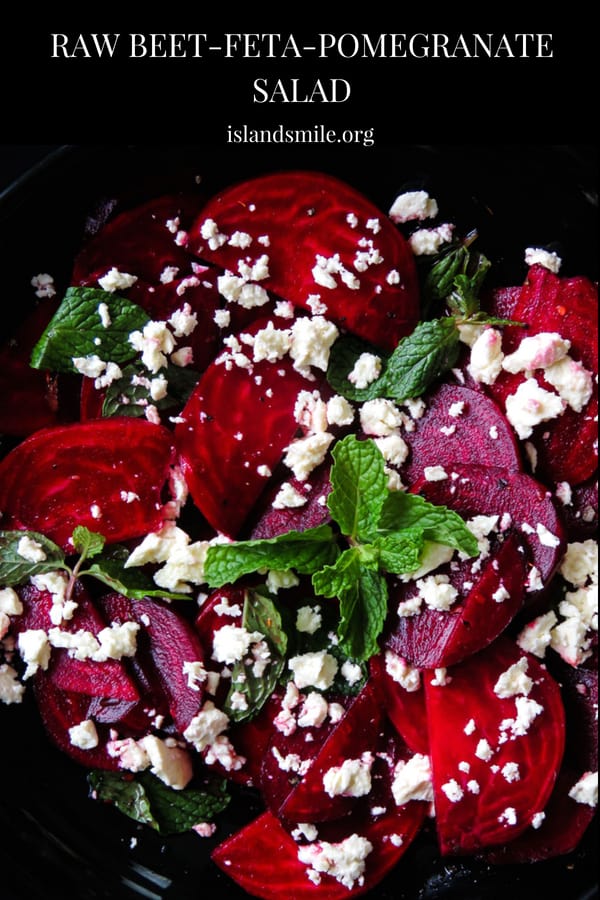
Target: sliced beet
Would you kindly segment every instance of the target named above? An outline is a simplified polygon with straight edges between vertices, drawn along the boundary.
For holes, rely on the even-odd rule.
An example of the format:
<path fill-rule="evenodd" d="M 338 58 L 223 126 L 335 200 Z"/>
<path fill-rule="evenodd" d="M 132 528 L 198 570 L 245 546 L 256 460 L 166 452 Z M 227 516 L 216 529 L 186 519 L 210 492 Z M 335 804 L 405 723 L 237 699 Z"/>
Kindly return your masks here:
<path fill-rule="evenodd" d="M 274 754 L 275 747 L 283 757 L 292 752 L 296 752 L 304 759 L 312 759 L 310 766 L 299 782 L 289 790 L 279 809 L 279 815 L 288 822 L 325 821 L 347 814 L 356 802 L 355 798 L 341 795 L 329 796 L 324 787 L 323 776 L 332 767 L 341 766 L 347 758 L 359 759 L 362 754 L 374 751 L 383 718 L 383 714 L 374 685 L 368 680 L 360 693 L 350 702 L 343 717 L 330 730 L 326 724 L 320 728 L 327 728 L 325 740 L 320 740 L 320 729 L 310 729 L 316 742 L 311 752 L 311 742 L 307 743 L 305 729 L 300 729 L 290 738 L 274 738 L 264 763 L 262 786 L 275 774 L 273 763 L 278 767 L 277 759 Z M 294 742 L 295 750 L 288 749 L 290 739 Z M 302 752 L 298 740 L 305 742 Z"/>
<path fill-rule="evenodd" d="M 526 282 L 520 289 L 511 314 L 515 320 L 526 324 L 526 328 L 509 327 L 504 330 L 503 353 L 508 354 L 515 351 L 523 338 L 543 332 L 555 332 L 572 343 L 568 354 L 594 375 L 598 373 L 598 301 L 597 286 L 584 277 L 560 278 L 537 264 L 529 270 Z M 597 468 L 597 430 L 596 419 L 598 408 L 597 384 L 594 383 L 593 396 L 580 413 L 568 407 L 561 416 L 536 426 L 529 440 L 537 452 L 536 475 L 550 482 L 566 481 L 574 486 L 589 479 Z M 507 396 L 515 391 L 525 377 L 525 373 L 513 374 L 503 371 L 494 384 L 486 389 L 503 407 Z M 552 390 L 544 381 L 542 369 L 533 373 L 543 387 Z M 496 311 L 501 311 L 502 295 L 496 302 Z"/>
<path fill-rule="evenodd" d="M 508 639 L 502 637 L 491 646 L 449 670 L 445 686 L 433 686 L 429 678 L 425 679 L 437 828 L 440 848 L 443 854 L 470 853 L 515 839 L 530 826 L 536 814 L 543 810 L 550 796 L 562 761 L 565 741 L 565 714 L 559 686 L 536 658 L 524 653 Z M 525 674 L 532 682 L 526 696 L 520 684 L 507 677 L 506 690 L 494 690 L 501 676 L 521 660 L 526 660 Z"/>
<path fill-rule="evenodd" d="M 214 529 L 232 537 L 236 535 L 254 504 L 268 485 L 270 474 L 279 463 L 287 446 L 292 440 L 298 428 L 294 415 L 295 400 L 301 390 L 314 390 L 320 382 L 311 381 L 294 369 L 290 357 L 285 357 L 274 363 L 264 360 L 253 365 L 251 369 L 216 361 L 212 363 L 203 375 L 180 416 L 186 421 L 176 426 L 175 435 L 184 473 L 194 502 Z M 267 321 L 259 319 L 248 333 L 267 326 Z"/>
<path fill-rule="evenodd" d="M 34 694 L 42 721 L 47 732 L 53 743 L 75 761 L 87 767 L 114 770 L 118 769 L 118 759 L 111 757 L 106 750 L 106 742 L 108 738 L 107 726 L 96 725 L 99 739 L 97 747 L 85 750 L 75 746 L 71 741 L 69 729 L 90 718 L 90 697 L 83 694 L 65 691 L 57 687 L 49 673 L 39 670 L 34 677 Z"/>
<path fill-rule="evenodd" d="M 529 828 L 518 838 L 502 847 L 490 851 L 487 857 L 492 863 L 527 863 L 544 860 L 572 852 L 578 845 L 596 812 L 596 807 L 577 802 L 568 794 L 584 773 L 598 771 L 598 734 L 597 730 L 598 684 L 597 673 L 575 668 L 565 663 L 555 654 L 550 654 L 549 668 L 560 680 L 567 719 L 567 738 L 563 763 L 553 792 L 543 811 L 543 820 L 537 828 Z"/>
<path fill-rule="evenodd" d="M 4 512 L 3 523 L 4 528 L 19 528 L 39 531 L 66 549 L 72 549 L 70 538 L 76 525 L 81 525 L 101 534 L 111 543 L 138 537 L 158 528 L 164 518 L 162 492 L 175 456 L 170 434 L 167 430 L 143 420 L 118 417 L 45 429 L 30 436 L 7 455 L 0 465 L 0 508 Z M 136 495 L 133 502 L 126 502 L 122 497 L 130 492 Z"/>
<path fill-rule="evenodd" d="M 598 533 L 598 479 L 595 477 L 572 489 L 569 503 L 561 506 L 562 511 L 566 526 L 569 542 L 580 541 L 595 537 Z"/>
<path fill-rule="evenodd" d="M 299 495 L 305 498 L 305 504 L 296 507 L 272 506 L 282 487 L 281 481 L 268 494 L 260 504 L 263 509 L 251 530 L 251 539 L 270 538 L 291 530 L 302 531 L 331 522 L 331 515 L 325 501 L 332 488 L 329 476 L 330 470 L 329 464 L 323 464 L 314 471 L 304 483 L 292 477 L 285 480 Z"/>
<path fill-rule="evenodd" d="M 521 469 L 520 451 L 509 423 L 495 402 L 480 392 L 460 385 L 441 384 L 431 393 L 423 397 L 427 409 L 422 417 L 416 420 L 414 430 L 402 434 L 411 451 L 406 463 L 401 470 L 404 482 L 411 485 L 422 475 L 425 467 L 437 465 L 450 466 L 455 462 L 493 465 L 517 472 Z"/>
<path fill-rule="evenodd" d="M 307 838 L 299 835 L 297 844 L 290 832 L 296 835 L 295 823 L 288 829 L 271 812 L 267 812 L 224 841 L 212 854 L 212 860 L 246 891 L 265 900 L 278 900 L 285 893 L 299 900 L 308 900 L 317 896 L 333 900 L 361 895 L 376 888 L 385 876 L 399 861 L 421 828 L 428 806 L 425 802 L 412 801 L 400 806 L 395 805 L 391 789 L 394 768 L 400 760 L 405 761 L 412 756 L 399 739 L 386 732 L 377 742 L 377 754 L 372 771 L 372 789 L 368 795 L 358 800 L 352 813 L 340 819 L 318 823 L 318 835 L 314 843 L 322 841 L 335 845 L 354 835 L 367 839 L 371 848 L 365 860 L 364 874 L 351 885 L 344 885 L 331 874 L 321 873 L 317 884 L 309 877 L 311 852 L 305 861 L 299 861 L 298 852 L 306 853 Z M 277 865 L 272 864 L 276 855 Z"/>
<path fill-rule="evenodd" d="M 429 755 L 429 742 L 427 716 L 422 674 L 419 675 L 419 685 L 417 689 L 408 690 L 397 681 L 392 675 L 394 659 L 389 657 L 389 651 L 372 657 L 369 662 L 370 675 L 375 682 L 387 716 L 397 732 L 413 752 L 425 755 Z M 398 659 L 398 664 L 402 661 Z"/>
<path fill-rule="evenodd" d="M 147 652 L 154 674 L 167 701 L 172 718 L 179 733 L 183 733 L 202 706 L 204 698 L 203 683 L 193 682 L 193 688 L 184 669 L 184 663 L 204 662 L 204 652 L 199 638 L 193 627 L 182 615 L 159 600 L 144 599 L 130 602 L 130 617 L 139 623 L 141 628 L 148 636 Z M 118 610 L 123 610 L 123 598 L 119 595 L 109 595 L 102 600 L 102 607 L 114 620 Z"/>
<path fill-rule="evenodd" d="M 176 243 L 177 231 L 186 231 L 198 209 L 199 202 L 197 198 L 189 196 L 166 195 L 152 200 L 144 204 L 120 213 L 105 225 L 85 246 L 76 258 L 72 278 L 72 284 L 86 283 L 92 273 L 100 272 L 104 274 L 113 267 L 151 283 L 159 282 L 160 275 L 167 266 L 176 267 L 191 275 L 190 257 L 185 248 Z M 168 228 L 167 221 L 173 224 Z"/>
<path fill-rule="evenodd" d="M 419 479 L 411 489 L 436 505 L 445 505 L 459 513 L 466 520 L 476 515 L 499 516 L 499 520 L 510 517 L 509 526 L 521 532 L 529 557 L 529 561 L 539 574 L 539 579 L 531 580 L 528 586 L 528 602 L 538 593 L 538 586 L 547 586 L 561 561 L 566 548 L 565 530 L 561 515 L 547 488 L 535 479 L 524 473 L 512 472 L 496 467 L 473 464 L 467 465 L 453 464 L 447 468 L 447 478 L 428 482 L 426 477 Z M 541 538 L 537 527 L 542 525 Z"/>
<path fill-rule="evenodd" d="M 112 658 L 101 662 L 88 659 L 77 659 L 65 648 L 53 648 L 48 672 L 54 686 L 59 690 L 128 703 L 136 703 L 141 697 L 123 662 Z M 51 626 L 50 611 L 52 605 L 52 595 L 47 591 L 38 589 L 32 584 L 27 584 L 18 590 L 23 606 L 23 614 L 13 621 L 16 633 L 32 629 L 48 630 Z M 88 631 L 95 636 L 109 624 L 100 614 L 81 582 L 75 581 L 72 598 L 78 605 L 71 619 L 61 622 L 60 629 L 67 632 Z"/>
<path fill-rule="evenodd" d="M 521 539 L 512 532 L 503 543 L 497 543 L 483 563 L 475 562 L 476 573 L 473 572 L 473 560 L 442 566 L 438 571 L 448 577 L 450 583 L 458 592 L 457 600 L 450 609 L 444 611 L 423 607 L 416 615 L 406 616 L 391 615 L 390 632 L 385 641 L 385 646 L 418 668 L 438 668 L 456 664 L 489 644 L 504 631 L 523 605 L 527 567 Z M 418 595 L 418 586 L 412 581 L 390 592 L 390 609 L 395 610 L 398 603 Z"/>
<path fill-rule="evenodd" d="M 387 217 L 365 197 L 343 182 L 325 174 L 302 171 L 289 171 L 259 177 L 227 188 L 210 200 L 200 213 L 190 233 L 190 249 L 225 270 L 238 274 L 240 260 L 253 260 L 268 255 L 268 277 L 260 280 L 260 286 L 306 309 L 310 309 L 310 298 L 318 295 L 327 308 L 326 316 L 342 327 L 383 348 L 393 349 L 399 339 L 410 332 L 418 321 L 418 290 L 414 260 L 409 245 Z M 253 241 L 242 249 L 233 236 L 237 231 Z M 337 274 L 325 274 L 326 266 L 341 269 Z M 217 233 L 208 238 L 212 223 L 216 223 Z"/>

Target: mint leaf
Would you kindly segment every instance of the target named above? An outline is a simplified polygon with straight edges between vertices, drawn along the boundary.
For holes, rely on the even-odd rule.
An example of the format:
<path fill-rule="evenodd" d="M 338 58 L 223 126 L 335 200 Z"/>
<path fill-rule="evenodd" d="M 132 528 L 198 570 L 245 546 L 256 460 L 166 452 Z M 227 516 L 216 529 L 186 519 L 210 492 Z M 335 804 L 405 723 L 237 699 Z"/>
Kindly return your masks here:
<path fill-rule="evenodd" d="M 58 372 L 77 372 L 72 358 L 98 355 L 102 360 L 120 363 L 132 359 L 137 353 L 128 340 L 131 331 L 142 329 L 149 320 L 149 316 L 142 308 L 128 300 L 113 293 L 90 287 L 69 287 L 63 301 L 33 350 L 31 358 L 32 368 L 47 369 Z M 98 309 L 100 303 L 107 304 L 111 324 L 104 328 Z"/>
<path fill-rule="evenodd" d="M 136 600 L 148 597 L 154 597 L 178 600 L 190 600 L 191 594 L 172 592 L 157 588 L 149 575 L 137 568 L 124 568 L 124 560 L 114 557 L 97 559 L 94 563 L 84 570 L 79 571 L 79 576 L 91 576 L 127 598 Z"/>
<path fill-rule="evenodd" d="M 399 574 L 406 574 L 417 570 L 420 564 L 424 543 L 423 531 L 419 528 L 408 528 L 403 531 L 395 533 L 390 533 L 378 539 L 376 545 L 379 551 L 381 567 L 388 573 Z"/>
<path fill-rule="evenodd" d="M 476 539 L 463 520 L 457 513 L 443 506 L 435 506 L 418 495 L 399 491 L 390 492 L 384 504 L 379 524 L 380 533 L 401 531 L 405 529 L 419 529 L 426 540 L 447 545 L 464 553 L 469 556 L 476 556 L 479 551 Z"/>
<path fill-rule="evenodd" d="M 385 375 L 385 386 L 380 395 L 399 401 L 420 396 L 431 384 L 437 378 L 452 367 L 458 359 L 460 335 L 454 317 L 444 317 L 420 323 L 411 334 L 400 341 L 389 360 Z"/>
<path fill-rule="evenodd" d="M 242 623 L 248 632 L 260 632 L 269 646 L 270 656 L 266 666 L 259 665 L 255 670 L 255 660 L 248 666 L 244 661 L 237 661 L 232 671 L 231 686 L 223 708 L 231 720 L 238 722 L 254 717 L 270 697 L 275 689 L 285 664 L 287 647 L 287 637 L 283 628 L 280 614 L 272 599 L 253 591 L 247 591 L 245 600 Z M 246 708 L 240 710 L 238 702 L 234 703 L 232 698 L 235 693 L 245 696 Z"/>
<path fill-rule="evenodd" d="M 381 393 L 387 359 L 387 355 L 361 339 L 349 334 L 340 336 L 333 344 L 330 353 L 327 371 L 327 380 L 335 392 L 350 400 L 362 402 L 385 395 Z M 372 353 L 382 359 L 382 370 L 378 379 L 374 381 L 365 388 L 358 388 L 348 380 L 348 376 L 352 371 L 359 357 L 365 352 Z"/>
<path fill-rule="evenodd" d="M 331 471 L 332 490 L 327 499 L 328 508 L 343 534 L 353 539 L 370 540 L 375 533 L 381 510 L 387 494 L 387 477 L 385 473 L 385 464 L 382 454 L 372 440 L 359 441 L 354 435 L 349 435 L 334 446 L 332 453 L 334 464 Z"/>
<path fill-rule="evenodd" d="M 387 585 L 384 577 L 375 569 L 365 566 L 361 560 L 360 548 L 355 547 L 344 551 L 333 566 L 328 566 L 313 575 L 312 582 L 316 593 L 331 598 L 338 598 L 340 603 L 340 621 L 337 632 L 341 649 L 353 660 L 366 661 L 379 650 L 377 640 L 382 631 L 387 613 Z"/>
<path fill-rule="evenodd" d="M 64 554 L 61 548 L 40 533 L 33 531 L 0 531 L 0 586 L 18 585 L 28 580 L 31 576 L 66 567 Z M 21 544 L 22 553 L 19 553 L 19 546 L 23 540 L 27 544 L 27 539 L 39 545 L 39 549 L 33 546 L 29 551 Z M 44 558 L 39 560 L 32 557 L 43 554 Z M 32 558 L 26 558 L 25 553 Z"/>
<path fill-rule="evenodd" d="M 81 555 L 83 559 L 91 558 L 101 553 L 105 543 L 105 537 L 98 533 L 93 532 L 83 526 L 75 526 L 71 539 L 75 551 Z"/>
<path fill-rule="evenodd" d="M 188 367 L 182 367 L 170 364 L 158 373 L 163 374 L 168 384 L 167 395 L 159 400 L 154 400 L 151 395 L 151 381 L 148 375 L 148 370 L 142 365 L 131 364 L 122 370 L 122 377 L 113 381 L 106 390 L 102 411 L 104 417 L 122 416 L 139 417 L 144 416 L 147 405 L 151 404 L 161 411 L 184 406 L 198 381 L 200 373 Z"/>
<path fill-rule="evenodd" d="M 217 544 L 209 547 L 204 568 L 205 577 L 210 587 L 218 587 L 234 582 L 243 575 L 262 570 L 270 569 L 284 571 L 294 568 L 299 574 L 311 574 L 322 567 L 334 561 L 339 552 L 331 528 L 326 524 L 302 532 L 290 531 L 273 538 L 233 542 L 229 544 Z"/>
<path fill-rule="evenodd" d="M 124 773 L 100 770 L 94 770 L 87 776 L 94 798 L 113 805 L 130 818 L 140 823 L 148 825 L 164 835 L 177 834 L 190 830 L 194 825 L 211 819 L 225 808 L 230 800 L 223 780 L 209 780 L 204 789 L 186 787 L 182 790 L 174 790 L 147 771 L 140 773 L 134 778 Z"/>

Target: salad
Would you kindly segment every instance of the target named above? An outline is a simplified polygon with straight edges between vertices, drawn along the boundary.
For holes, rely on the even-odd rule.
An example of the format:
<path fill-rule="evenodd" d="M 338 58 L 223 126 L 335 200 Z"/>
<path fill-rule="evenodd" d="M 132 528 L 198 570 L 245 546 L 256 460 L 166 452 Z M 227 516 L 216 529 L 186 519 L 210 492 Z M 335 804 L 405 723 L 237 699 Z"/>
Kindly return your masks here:
<path fill-rule="evenodd" d="M 544 860 L 572 852 L 586 833 L 597 806 L 597 288 L 587 277 L 561 277 L 558 253 L 543 247 L 524 247 L 524 283 L 489 288 L 490 264 L 475 233 L 463 234 L 425 190 L 403 190 L 383 210 L 349 184 L 320 171 L 290 170 L 239 181 L 213 194 L 163 195 L 109 217 L 78 252 L 67 288 L 59 290 L 50 272 L 31 273 L 37 306 L 3 350 L 0 431 L 7 437 L 0 469 L 0 614 L 3 633 L 0 696 L 11 707 L 32 697 L 50 741 L 88 773 L 90 795 L 164 835 L 190 832 L 212 843 L 212 863 L 253 897 L 352 897 L 375 889 L 424 831 L 434 832 L 442 858 L 478 857 L 495 866 Z M 221 837 L 218 827 L 229 805 L 250 794 L 257 813 L 239 829 Z"/>

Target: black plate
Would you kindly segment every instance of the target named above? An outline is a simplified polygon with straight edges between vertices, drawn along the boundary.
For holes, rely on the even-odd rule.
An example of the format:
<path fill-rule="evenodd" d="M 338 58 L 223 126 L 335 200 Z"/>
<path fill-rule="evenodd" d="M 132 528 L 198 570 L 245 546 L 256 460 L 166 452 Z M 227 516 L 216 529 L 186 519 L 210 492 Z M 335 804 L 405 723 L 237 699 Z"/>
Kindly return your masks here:
<path fill-rule="evenodd" d="M 165 190 L 184 187 L 210 194 L 228 183 L 263 172 L 300 167 L 318 169 L 347 179 L 386 211 L 399 189 L 426 186 L 439 202 L 442 215 L 465 232 L 477 227 L 480 246 L 493 261 L 492 280 L 497 284 L 519 284 L 525 276 L 524 248 L 533 245 L 556 249 L 563 260 L 562 275 L 583 274 L 597 280 L 597 166 L 594 148 L 587 146 L 402 145 L 369 149 L 312 147 L 223 149 L 204 145 L 166 146 L 112 146 L 61 147 L 0 196 L 0 229 L 2 244 L 3 331 L 8 330 L 33 300 L 29 279 L 39 271 L 53 274 L 60 289 L 68 284 L 71 263 L 86 228 L 98 223 L 117 201 L 127 205 Z M 55 895 L 83 900 L 147 898 L 151 900 L 210 900 L 225 896 L 234 900 L 248 897 L 210 863 L 209 852 L 225 835 L 253 817 L 259 809 L 254 796 L 243 792 L 220 822 L 216 838 L 201 839 L 192 833 L 166 840 L 88 798 L 85 772 L 48 744 L 30 697 L 22 706 L 0 708 L 2 793 L 0 805 L 0 896 L 9 900 L 44 900 Z M 438 860 L 433 832 L 428 829 L 413 843 L 400 864 L 371 895 L 381 900 L 529 900 L 531 895 L 556 894 L 568 900 L 590 900 L 597 895 L 596 850 L 597 835 L 594 823 L 575 853 L 545 863 L 516 867 L 491 867 L 469 859 Z"/>

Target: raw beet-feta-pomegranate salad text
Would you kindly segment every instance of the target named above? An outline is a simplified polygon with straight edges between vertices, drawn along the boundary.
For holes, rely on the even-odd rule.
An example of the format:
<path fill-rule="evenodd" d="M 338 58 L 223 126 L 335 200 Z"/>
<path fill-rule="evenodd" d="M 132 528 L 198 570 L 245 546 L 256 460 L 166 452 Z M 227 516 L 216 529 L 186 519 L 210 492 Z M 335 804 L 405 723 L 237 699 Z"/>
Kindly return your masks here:
<path fill-rule="evenodd" d="M 13 705 L 32 689 L 50 739 L 89 772 L 90 794 L 166 835 L 189 830 L 215 837 L 234 784 L 251 788 L 263 803 L 261 815 L 217 844 L 211 859 L 248 893 L 264 898 L 344 898 L 370 891 L 395 866 L 423 827 L 435 827 L 441 856 L 474 855 L 496 864 L 545 860 L 577 848 L 597 806 L 597 286 L 584 277 L 562 277 L 556 251 L 524 246 L 522 285 L 487 288 L 489 264 L 475 234 L 461 234 L 426 191 L 404 191 L 383 211 L 347 184 L 323 173 L 292 171 L 263 176 L 228 187 L 206 202 L 195 196 L 164 196 L 114 216 L 81 248 L 68 289 L 58 289 L 50 273 L 31 273 L 37 305 L 1 352 L 0 430 L 10 448 L 0 464 L 0 700 Z"/>

